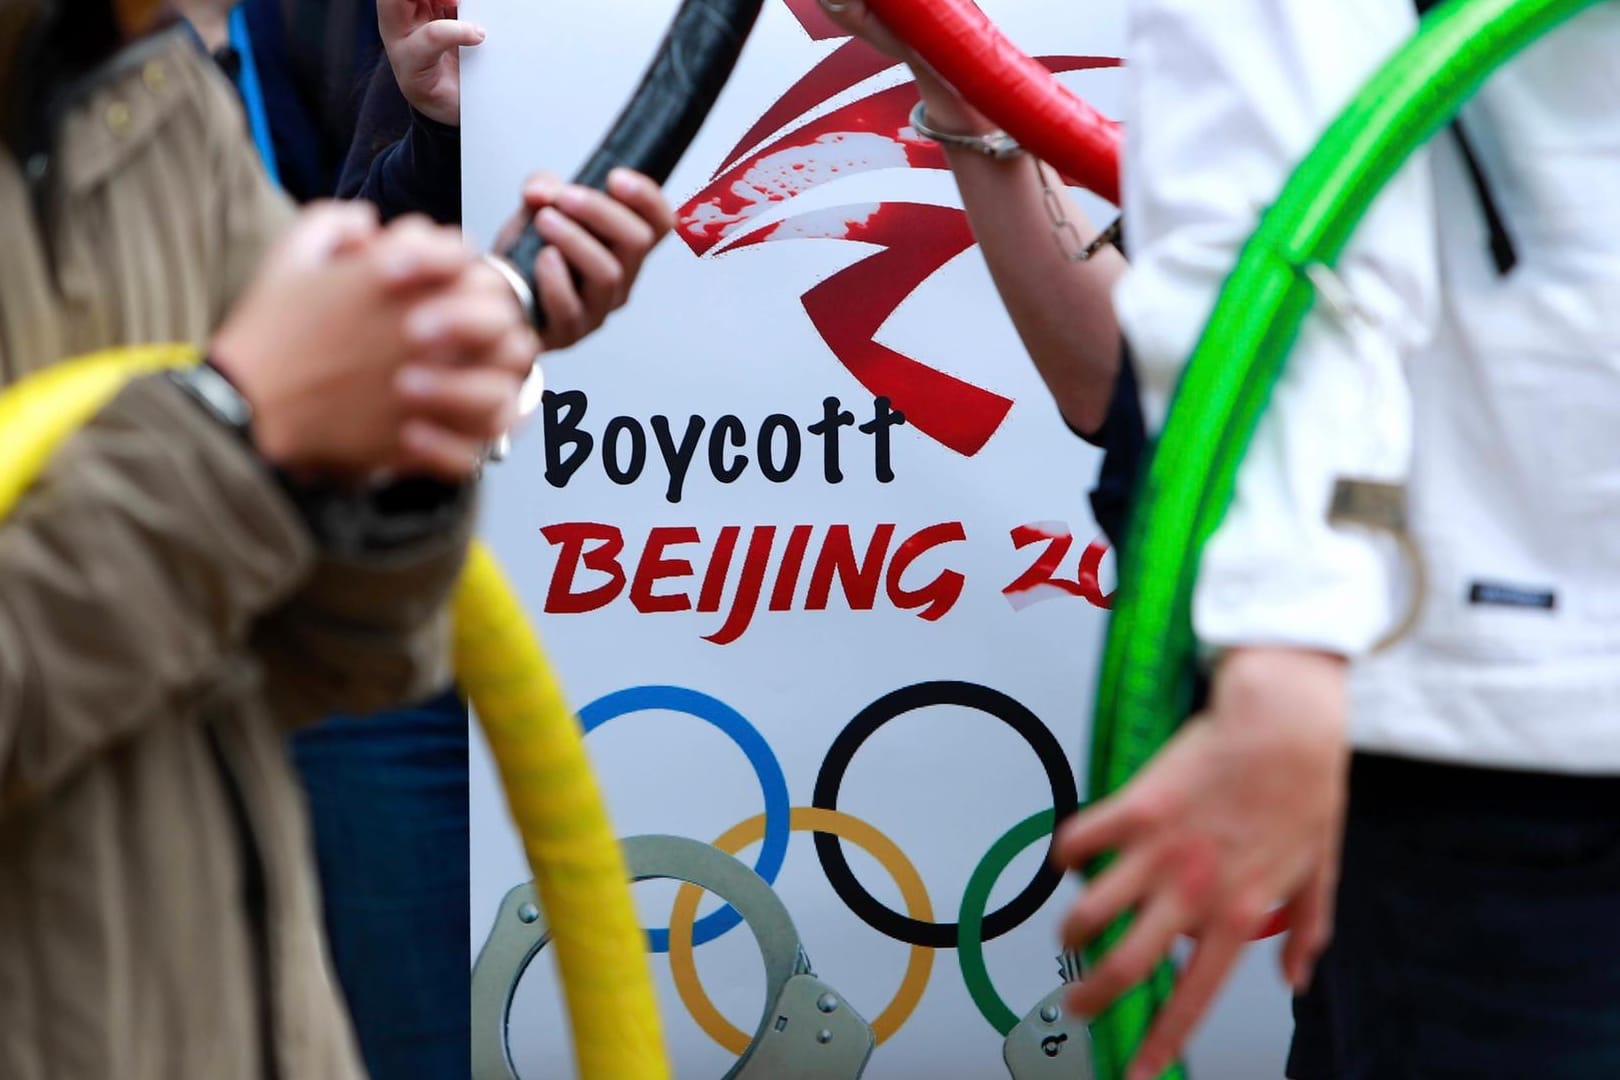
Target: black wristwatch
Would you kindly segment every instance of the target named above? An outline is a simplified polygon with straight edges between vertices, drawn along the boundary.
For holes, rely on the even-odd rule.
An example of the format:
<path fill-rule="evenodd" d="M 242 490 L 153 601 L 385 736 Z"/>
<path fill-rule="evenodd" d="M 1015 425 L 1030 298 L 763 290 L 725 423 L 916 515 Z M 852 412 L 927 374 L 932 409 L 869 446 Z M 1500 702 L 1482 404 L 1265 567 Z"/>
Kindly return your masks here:
<path fill-rule="evenodd" d="M 360 557 L 413 545 L 452 530 L 471 505 L 471 488 L 421 479 L 398 481 L 382 488 L 331 486 L 318 481 L 298 480 L 268 463 L 264 463 L 324 551 L 341 556 Z M 169 370 L 166 375 L 215 421 L 237 434 L 254 454 L 259 457 L 253 435 L 253 408 L 233 383 L 211 362 L 206 360 L 196 366 Z"/>
<path fill-rule="evenodd" d="M 234 432 L 249 446 L 253 446 L 253 410 L 251 405 L 232 382 L 209 360 L 205 359 L 201 364 L 169 370 L 166 375 L 212 417 L 223 426 Z"/>

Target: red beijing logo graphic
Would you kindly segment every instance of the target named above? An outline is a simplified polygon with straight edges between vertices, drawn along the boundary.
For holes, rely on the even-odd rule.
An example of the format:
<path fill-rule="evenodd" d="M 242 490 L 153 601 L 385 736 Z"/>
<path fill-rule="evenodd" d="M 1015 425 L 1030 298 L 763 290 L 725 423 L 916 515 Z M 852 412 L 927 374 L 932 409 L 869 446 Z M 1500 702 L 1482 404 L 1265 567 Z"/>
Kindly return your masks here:
<path fill-rule="evenodd" d="M 912 83 L 886 88 L 819 115 L 809 116 L 836 96 L 899 63 L 853 38 L 832 52 L 779 98 L 742 138 L 713 174 L 708 185 L 679 210 L 677 232 L 698 257 L 710 257 L 754 245 L 799 239 L 845 239 L 875 246 L 879 250 L 820 283 L 803 296 L 805 311 L 834 356 L 875 397 L 889 399 L 916 429 L 964 457 L 977 454 L 1001 426 L 1014 402 L 1008 398 L 879 344 L 875 339 L 883 324 L 921 284 L 974 243 L 964 212 L 957 208 L 901 201 L 832 206 L 794 215 L 764 227 L 751 228 L 754 218 L 775 206 L 842 177 L 886 168 L 946 169 L 943 151 L 914 132 L 908 118 L 917 97 Z M 815 0 L 784 0 L 813 41 L 849 37 L 826 17 Z M 1118 57 L 1048 56 L 1039 58 L 1054 73 L 1118 67 Z"/>

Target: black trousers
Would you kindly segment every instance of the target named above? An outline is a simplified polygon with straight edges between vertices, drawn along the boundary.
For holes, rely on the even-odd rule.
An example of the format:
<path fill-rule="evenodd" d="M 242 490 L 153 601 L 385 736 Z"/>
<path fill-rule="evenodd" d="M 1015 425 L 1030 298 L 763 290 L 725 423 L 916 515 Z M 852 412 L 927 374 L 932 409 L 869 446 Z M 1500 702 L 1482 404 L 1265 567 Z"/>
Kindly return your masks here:
<path fill-rule="evenodd" d="M 1452 767 L 1361 754 L 1353 763 L 1335 937 L 1308 992 L 1295 1002 L 1296 1031 L 1287 1071 L 1292 1080 L 1461 1080 L 1468 1078 L 1559 1080 L 1620 1078 L 1620 777 L 1582 778 Z"/>

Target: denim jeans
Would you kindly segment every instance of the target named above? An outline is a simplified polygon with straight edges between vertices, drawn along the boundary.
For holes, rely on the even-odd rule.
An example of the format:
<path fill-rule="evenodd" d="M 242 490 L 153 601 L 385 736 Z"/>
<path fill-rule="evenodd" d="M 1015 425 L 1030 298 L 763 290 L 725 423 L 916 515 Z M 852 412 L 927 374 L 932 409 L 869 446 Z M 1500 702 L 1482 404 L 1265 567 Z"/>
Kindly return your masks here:
<path fill-rule="evenodd" d="M 308 793 L 328 931 L 337 972 L 372 1080 L 453 1080 L 470 1077 L 468 718 L 464 703 L 453 691 L 418 707 L 366 718 L 334 718 L 294 736 L 293 754 Z"/>

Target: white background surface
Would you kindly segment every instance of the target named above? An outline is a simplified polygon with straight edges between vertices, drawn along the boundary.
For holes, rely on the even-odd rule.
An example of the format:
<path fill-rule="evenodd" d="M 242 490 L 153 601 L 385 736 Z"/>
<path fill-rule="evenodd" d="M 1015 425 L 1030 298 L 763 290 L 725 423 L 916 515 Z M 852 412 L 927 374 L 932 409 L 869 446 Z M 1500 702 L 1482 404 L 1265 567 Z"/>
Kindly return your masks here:
<path fill-rule="evenodd" d="M 823 482 L 819 440 L 807 436 L 799 475 L 777 486 L 751 470 L 730 487 L 712 480 L 699 452 L 680 504 L 666 503 L 656 443 L 643 479 L 623 488 L 607 481 L 597 456 L 561 491 L 547 483 L 539 428 L 520 436 L 513 459 L 492 471 L 484 531 L 538 616 L 559 554 L 539 533 L 553 522 L 598 521 L 623 528 L 630 574 L 651 526 L 696 526 L 704 542 L 668 553 L 694 561 L 698 578 L 659 586 L 696 590 L 721 525 L 779 525 L 767 596 L 790 525 L 850 524 L 860 552 L 877 522 L 897 522 L 900 537 L 934 522 L 962 521 L 969 538 L 921 559 L 908 584 L 949 566 L 968 577 L 961 601 L 933 624 L 880 602 L 872 612 L 848 612 L 837 589 L 827 612 L 802 611 L 814 542 L 791 613 L 760 611 L 746 636 L 725 648 L 706 642 L 725 614 L 638 614 L 625 598 L 589 615 L 541 617 L 541 628 L 576 706 L 629 686 L 671 683 L 720 697 L 762 730 L 782 764 L 795 805 L 806 805 L 826 748 L 860 708 L 898 687 L 941 678 L 976 681 L 1016 697 L 1053 729 L 1083 779 L 1091 691 L 1106 615 L 1077 598 L 1014 610 L 1000 591 L 1030 564 L 1035 550 L 1015 551 L 1008 530 L 1028 522 L 1067 521 L 1078 540 L 1063 569 L 1069 574 L 1095 530 L 1086 502 L 1098 456 L 1063 428 L 998 303 L 975 248 L 929 278 L 894 314 L 878 337 L 887 346 L 1015 400 L 1013 411 L 982 453 L 967 459 L 906 426 L 894 432 L 895 483 L 873 480 L 868 438 L 845 430 L 843 485 Z M 738 414 L 752 429 L 774 411 L 813 423 L 830 394 L 865 421 L 872 400 L 817 336 L 799 299 L 812 286 L 875 250 L 841 239 L 775 242 L 701 260 L 673 237 L 653 255 L 631 306 L 581 348 L 546 360 L 548 385 L 589 394 L 585 429 L 599 437 L 611 416 L 669 414 L 678 434 L 690 415 Z M 512 208 L 521 178 L 537 165 L 570 174 L 617 114 L 674 11 L 670 0 L 464 0 L 462 16 L 488 27 L 489 41 L 465 60 L 465 187 L 468 231 L 485 243 Z M 998 835 L 1051 800 L 1039 766 L 1021 740 L 995 721 L 959 709 L 936 709 L 892 722 L 867 743 L 850 768 L 839 804 L 891 836 L 919 868 L 940 918 L 953 919 L 968 875 Z M 650 712 L 619 719 L 589 738 L 621 834 L 674 833 L 707 841 L 761 809 L 759 788 L 744 756 L 721 734 L 692 718 Z M 908 948 L 871 930 L 843 905 L 824 878 L 809 835 L 794 834 L 777 884 L 819 974 L 869 1018 L 882 1010 L 902 975 Z M 813 42 L 780 0 L 771 0 L 733 81 L 667 191 L 678 206 L 704 187 L 735 141 L 791 86 L 842 41 Z M 921 1008 L 868 1065 L 870 1079 L 1002 1077 L 1001 1039 L 970 1002 L 952 951 L 940 951 Z M 1194 1047 L 1194 1074 L 1212 1080 L 1280 1077 L 1290 1023 L 1270 944 L 1257 947 Z M 1029 52 L 1117 55 L 1122 41 L 1121 1 L 985 0 L 983 7 Z M 481 741 L 474 739 L 472 907 L 475 957 L 502 895 L 529 876 Z M 1020 1016 L 1055 985 L 1056 925 L 1067 885 L 1034 919 L 985 948 L 997 987 Z M 513 1022 L 513 1046 L 524 1079 L 573 1075 L 552 969 L 538 963 L 521 985 Z M 894 169 L 847 177 L 779 205 L 775 218 L 820 206 L 901 199 L 957 205 L 948 174 Z M 706 986 L 731 1021 L 751 1032 L 762 1007 L 757 951 L 741 929 L 696 951 Z M 733 1060 L 687 1018 L 660 957 L 654 960 L 679 1077 L 718 1078 Z M 1107 71 L 1065 78 L 1109 114 L 1118 116 L 1122 76 Z M 647 925 L 666 926 L 674 887 L 655 882 L 636 887 Z M 876 864 L 846 844 L 860 880 L 891 905 L 899 899 Z M 1015 862 L 991 901 L 996 907 L 1024 885 L 1040 852 Z M 903 79 L 896 69 L 836 99 L 837 104 Z"/>

